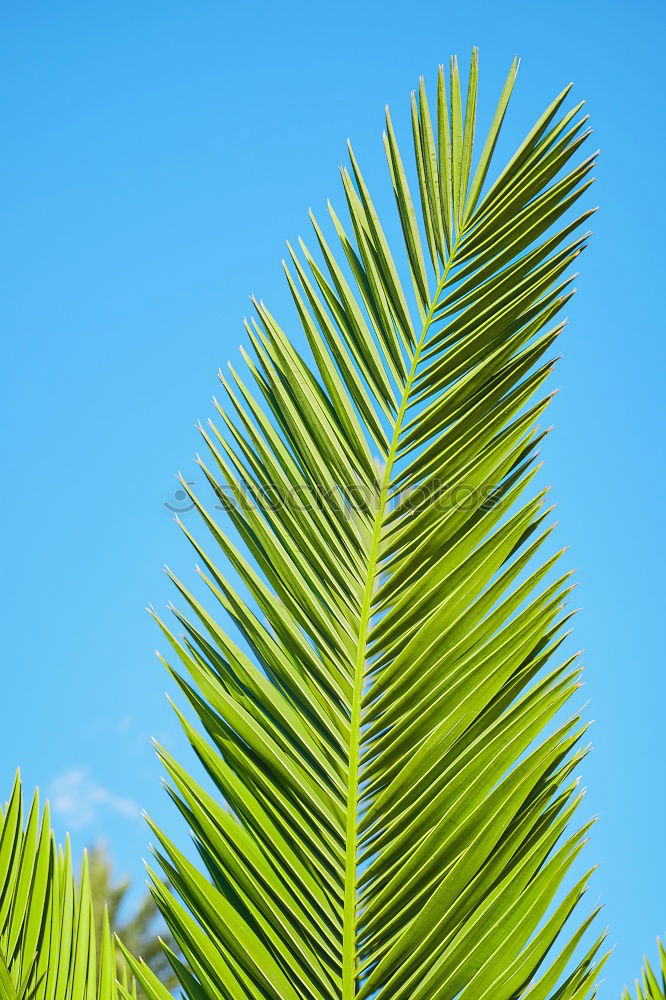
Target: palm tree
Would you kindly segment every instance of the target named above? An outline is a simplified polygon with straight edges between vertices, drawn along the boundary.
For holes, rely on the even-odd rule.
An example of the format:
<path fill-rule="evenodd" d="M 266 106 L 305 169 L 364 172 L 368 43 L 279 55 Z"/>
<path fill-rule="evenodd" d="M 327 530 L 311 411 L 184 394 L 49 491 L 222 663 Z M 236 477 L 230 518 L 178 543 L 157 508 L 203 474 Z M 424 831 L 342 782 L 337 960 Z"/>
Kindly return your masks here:
<path fill-rule="evenodd" d="M 310 356 L 302 355 L 262 301 L 245 327 L 254 355 L 243 353 L 250 376 L 220 375 L 227 404 L 216 403 L 220 423 L 200 428 L 208 456 L 198 462 L 231 528 L 221 526 L 187 482 L 182 481 L 210 536 L 211 549 L 186 528 L 215 611 L 173 575 L 184 609 L 173 609 L 180 637 L 157 618 L 179 666 L 168 666 L 199 721 L 178 715 L 209 780 L 205 787 L 160 747 L 175 802 L 191 829 L 201 861 L 197 866 L 154 824 L 157 858 L 173 892 L 151 871 L 155 898 L 186 959 L 174 966 L 186 997 L 243 1000 L 576 1000 L 595 995 L 604 934 L 588 932 L 596 914 L 580 908 L 591 872 L 576 865 L 591 823 L 577 819 L 580 799 L 575 773 L 584 755 L 586 725 L 568 704 L 580 685 L 579 659 L 561 651 L 571 613 L 565 606 L 572 584 L 551 548 L 550 510 L 534 479 L 555 345 L 572 292 L 570 270 L 585 247 L 590 209 L 571 211 L 589 188 L 595 155 L 578 156 L 590 133 L 581 103 L 567 109 L 569 86 L 554 99 L 501 171 L 492 162 L 518 68 L 513 63 L 479 154 L 475 140 L 478 67 L 474 50 L 464 102 L 457 62 L 439 71 L 433 116 L 423 80 L 411 101 L 414 160 L 401 153 L 388 110 L 384 143 L 402 237 L 392 249 L 353 150 L 342 176 L 348 223 L 330 207 L 333 238 L 312 214 L 316 253 L 301 239 L 283 267 Z M 167 996 L 149 969 L 130 958 L 133 971 L 151 998 Z"/>
<path fill-rule="evenodd" d="M 153 822 L 159 871 L 149 870 L 154 898 L 174 938 L 163 950 L 188 1000 L 583 1000 L 596 996 L 604 934 L 591 929 L 597 913 L 580 907 L 591 874 L 579 861 L 590 823 L 580 821 L 576 771 L 586 752 L 584 720 L 567 706 L 579 687 L 579 658 L 565 653 L 571 583 L 551 545 L 550 508 L 534 480 L 554 344 L 563 327 L 562 312 L 572 293 L 569 271 L 586 244 L 589 209 L 571 211 L 589 187 L 594 156 L 576 159 L 589 134 L 580 104 L 566 111 L 570 88 L 558 94 L 499 173 L 492 162 L 518 68 L 512 66 L 486 137 L 475 154 L 478 64 L 474 50 L 464 102 L 456 59 L 438 75 L 434 117 L 422 80 L 411 105 L 414 158 L 403 158 L 387 111 L 385 147 L 402 236 L 392 250 L 353 151 L 342 177 L 349 223 L 331 209 L 333 241 L 312 215 L 317 253 L 300 241 L 284 271 L 310 354 L 302 356 L 262 301 L 247 326 L 249 378 L 220 376 L 228 403 L 216 405 L 222 424 L 200 428 L 209 456 L 199 464 L 229 522 L 225 531 L 186 482 L 182 482 L 211 536 L 215 556 L 187 529 L 217 614 L 172 575 L 186 610 L 173 609 L 180 637 L 155 615 L 179 667 L 168 666 L 199 722 L 178 715 L 207 777 L 197 780 L 160 746 L 171 795 L 192 833 L 199 859 L 196 864 Z M 69 845 L 60 851 L 36 796 L 24 824 L 19 780 L 0 816 L 0 1000 L 128 1000 L 137 994 L 116 958 L 107 907 L 97 962 L 93 891 L 116 904 L 123 887 L 112 886 L 107 867 L 92 889 L 87 858 L 76 886 Z M 151 969 L 149 952 L 137 941 L 121 951 L 149 1000 L 171 1000 L 165 968 Z M 647 962 L 637 1000 L 665 996 Z"/>
<path fill-rule="evenodd" d="M 132 884 L 129 878 L 118 881 L 113 878 L 113 867 L 105 842 L 100 842 L 89 851 L 87 860 L 93 910 L 95 933 L 98 950 L 100 949 L 107 922 L 112 932 L 118 936 L 134 955 L 141 956 L 168 989 L 173 989 L 177 983 L 162 947 L 161 940 L 165 941 L 170 947 L 175 948 L 175 943 L 163 924 L 159 910 L 151 894 L 146 893 L 129 916 L 123 917 L 123 911 L 127 910 L 127 896 Z M 116 956 L 118 974 L 127 973 L 126 964 L 118 950 Z"/>

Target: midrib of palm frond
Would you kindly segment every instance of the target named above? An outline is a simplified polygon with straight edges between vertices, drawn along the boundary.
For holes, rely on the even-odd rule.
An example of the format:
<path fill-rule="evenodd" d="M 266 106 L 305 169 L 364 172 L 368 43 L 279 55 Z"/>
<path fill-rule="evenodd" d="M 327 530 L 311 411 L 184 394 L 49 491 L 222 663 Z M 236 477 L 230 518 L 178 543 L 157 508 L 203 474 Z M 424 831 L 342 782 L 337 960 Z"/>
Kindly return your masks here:
<path fill-rule="evenodd" d="M 368 567 L 361 608 L 356 659 L 354 665 L 354 685 L 351 709 L 350 726 L 349 775 L 348 780 L 345 867 L 345 893 L 344 908 L 342 1000 L 353 1000 L 357 992 L 359 974 L 363 971 L 357 956 L 358 939 L 356 918 L 359 901 L 357 874 L 359 858 L 357 833 L 360 781 L 361 713 L 368 659 L 368 639 L 373 613 L 373 601 L 380 572 L 382 535 L 392 493 L 393 475 L 404 427 L 405 416 L 411 401 L 412 392 L 428 333 L 435 317 L 436 310 L 445 292 L 459 252 L 464 251 L 465 226 L 461 219 L 468 218 L 472 208 L 473 191 L 462 201 L 462 213 L 457 220 L 461 227 L 448 251 L 444 268 L 433 293 L 414 348 L 393 426 L 389 447 L 385 459 L 368 552 Z M 421 81 L 421 96 L 423 100 L 423 81 Z"/>
<path fill-rule="evenodd" d="M 394 465 L 396 461 L 404 420 L 428 331 L 434 318 L 435 309 L 444 291 L 449 273 L 455 261 L 457 242 L 453 247 L 435 291 L 414 350 L 395 421 L 381 481 L 368 555 L 368 567 L 361 608 L 356 659 L 354 666 L 354 686 L 351 706 L 349 768 L 347 799 L 344 920 L 343 931 L 343 1000 L 353 1000 L 356 991 L 358 974 L 356 913 L 358 902 L 357 877 L 358 853 L 357 825 L 358 821 L 361 730 L 361 705 L 363 697 L 368 655 L 367 642 L 372 616 L 372 603 L 377 583 L 381 537 L 390 496 Z"/>

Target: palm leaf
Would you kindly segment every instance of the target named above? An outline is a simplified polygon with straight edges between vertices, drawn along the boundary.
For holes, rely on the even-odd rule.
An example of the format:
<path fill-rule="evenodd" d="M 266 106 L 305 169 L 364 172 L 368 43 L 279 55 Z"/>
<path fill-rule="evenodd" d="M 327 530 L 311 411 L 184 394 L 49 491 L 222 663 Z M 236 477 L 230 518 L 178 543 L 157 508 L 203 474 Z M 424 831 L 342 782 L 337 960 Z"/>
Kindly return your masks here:
<path fill-rule="evenodd" d="M 573 821 L 580 800 L 573 774 L 585 752 L 580 716 L 562 713 L 579 686 L 580 666 L 560 651 L 570 613 L 563 609 L 572 584 L 549 548 L 551 527 L 545 492 L 534 487 L 540 421 L 552 394 L 546 389 L 575 261 L 586 244 L 588 211 L 570 212 L 589 186 L 594 157 L 578 154 L 589 133 L 578 106 L 565 111 L 569 88 L 556 97 L 491 184 L 492 159 L 516 75 L 514 63 L 476 160 L 477 55 L 474 51 L 465 99 L 456 60 L 440 74 L 432 115 L 423 82 L 412 98 L 413 164 L 404 159 L 387 111 L 385 145 L 403 241 L 392 249 L 356 158 L 341 172 L 348 222 L 331 208 L 332 238 L 313 216 L 315 250 L 301 240 L 284 269 L 312 359 L 302 356 L 262 301 L 246 327 L 253 354 L 244 354 L 250 377 L 220 376 L 228 403 L 216 403 L 221 424 L 201 429 L 208 456 L 199 465 L 228 521 L 222 524 L 183 480 L 213 544 L 210 549 L 187 528 L 214 611 L 174 576 L 185 610 L 175 610 L 176 630 L 159 621 L 177 666 L 169 667 L 200 723 L 181 722 L 211 782 L 203 786 L 161 748 L 172 797 L 193 833 L 203 871 L 155 826 L 156 856 L 175 894 L 152 872 L 155 897 L 184 956 L 173 965 L 187 996 L 285 1000 L 453 1000 L 578 1000 L 595 992 L 600 940 L 581 944 L 592 917 L 573 916 L 590 878 L 575 866 L 588 830 Z M 160 995 L 146 968 L 131 964 L 144 989 Z"/>
<path fill-rule="evenodd" d="M 666 952 L 660 938 L 657 942 L 659 954 L 659 971 L 655 972 L 647 958 L 645 958 L 640 980 L 635 981 L 635 1000 L 666 1000 Z M 623 993 L 622 1000 L 633 1000 L 630 990 L 626 987 Z"/>
<path fill-rule="evenodd" d="M 25 822 L 21 783 L 18 773 L 9 800 L 0 814 L 0 997 L 4 1000 L 119 1000 L 119 985 L 116 981 L 115 945 L 106 913 L 100 937 L 100 954 L 96 953 L 93 907 L 87 859 L 85 854 L 79 880 L 74 876 L 69 839 L 64 850 L 57 848 L 51 828 L 48 802 L 40 814 L 39 794 L 35 792 Z M 121 987 L 126 997 L 137 998 L 134 988 L 125 976 Z"/>

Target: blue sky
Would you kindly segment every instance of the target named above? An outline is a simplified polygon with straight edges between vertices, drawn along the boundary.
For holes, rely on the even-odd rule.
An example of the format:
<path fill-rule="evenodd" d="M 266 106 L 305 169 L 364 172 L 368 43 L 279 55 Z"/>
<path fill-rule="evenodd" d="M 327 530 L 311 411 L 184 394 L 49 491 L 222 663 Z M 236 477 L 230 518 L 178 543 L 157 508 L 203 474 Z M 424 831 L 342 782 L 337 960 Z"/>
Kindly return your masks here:
<path fill-rule="evenodd" d="M 472 44 L 480 46 L 482 114 L 488 115 L 515 52 L 523 58 L 504 142 L 515 145 L 552 95 L 573 79 L 577 98 L 585 97 L 602 153 L 593 201 L 600 203 L 563 346 L 544 468 L 561 519 L 557 539 L 568 545 L 580 584 L 576 644 L 585 649 L 586 685 L 595 749 L 584 765 L 588 812 L 601 814 L 586 855 L 601 866 L 594 883 L 616 946 L 602 995 L 614 998 L 666 925 L 664 770 L 663 567 L 664 563 L 663 334 L 663 57 L 666 10 L 661 2 L 558 2 L 378 3 L 138 3 L 8 3 L 1 14 L 3 156 L 0 161 L 2 382 L 4 702 L 0 755 L 7 790 L 16 766 L 53 798 L 58 833 L 71 829 L 77 849 L 105 835 L 120 870 L 140 877 L 148 840 L 140 807 L 173 830 L 178 821 L 161 788 L 150 736 L 188 758 L 164 692 L 169 681 L 152 653 L 158 637 L 143 607 L 164 605 L 172 594 L 160 567 L 165 562 L 186 576 L 193 562 L 165 505 L 177 506 L 175 471 L 195 481 L 196 419 L 210 416 L 216 369 L 237 353 L 250 292 L 262 296 L 277 314 L 288 302 L 279 267 L 285 243 L 305 230 L 308 205 L 322 214 L 327 195 L 340 200 L 337 168 L 350 135 L 373 189 L 386 183 L 381 138 L 384 103 L 389 102 L 405 136 L 407 99 L 421 72 L 429 76 L 455 51 L 466 63 Z"/>

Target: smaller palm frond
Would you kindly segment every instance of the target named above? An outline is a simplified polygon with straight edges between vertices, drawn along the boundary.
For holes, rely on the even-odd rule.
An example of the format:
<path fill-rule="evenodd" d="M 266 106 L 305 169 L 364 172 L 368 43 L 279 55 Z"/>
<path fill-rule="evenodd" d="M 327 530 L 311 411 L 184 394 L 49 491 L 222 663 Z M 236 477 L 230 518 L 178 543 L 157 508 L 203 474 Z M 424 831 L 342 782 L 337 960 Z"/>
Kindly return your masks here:
<path fill-rule="evenodd" d="M 119 983 L 116 979 L 116 949 L 108 918 L 105 912 L 98 953 L 95 938 L 92 897 L 87 854 L 83 858 L 80 879 L 75 878 L 69 839 L 63 849 L 57 845 L 51 828 L 49 804 L 40 809 L 39 792 L 35 792 L 24 822 L 24 802 L 20 777 L 18 771 L 10 797 L 0 814 L 0 1000 L 129 1000 L 136 997 L 135 988 L 126 975 Z"/>
<path fill-rule="evenodd" d="M 659 969 L 656 973 L 647 958 L 645 958 L 640 981 L 636 979 L 634 995 L 626 986 L 622 996 L 622 1000 L 637 1000 L 666 1000 L 666 950 L 660 938 L 657 942 L 659 957 Z"/>

